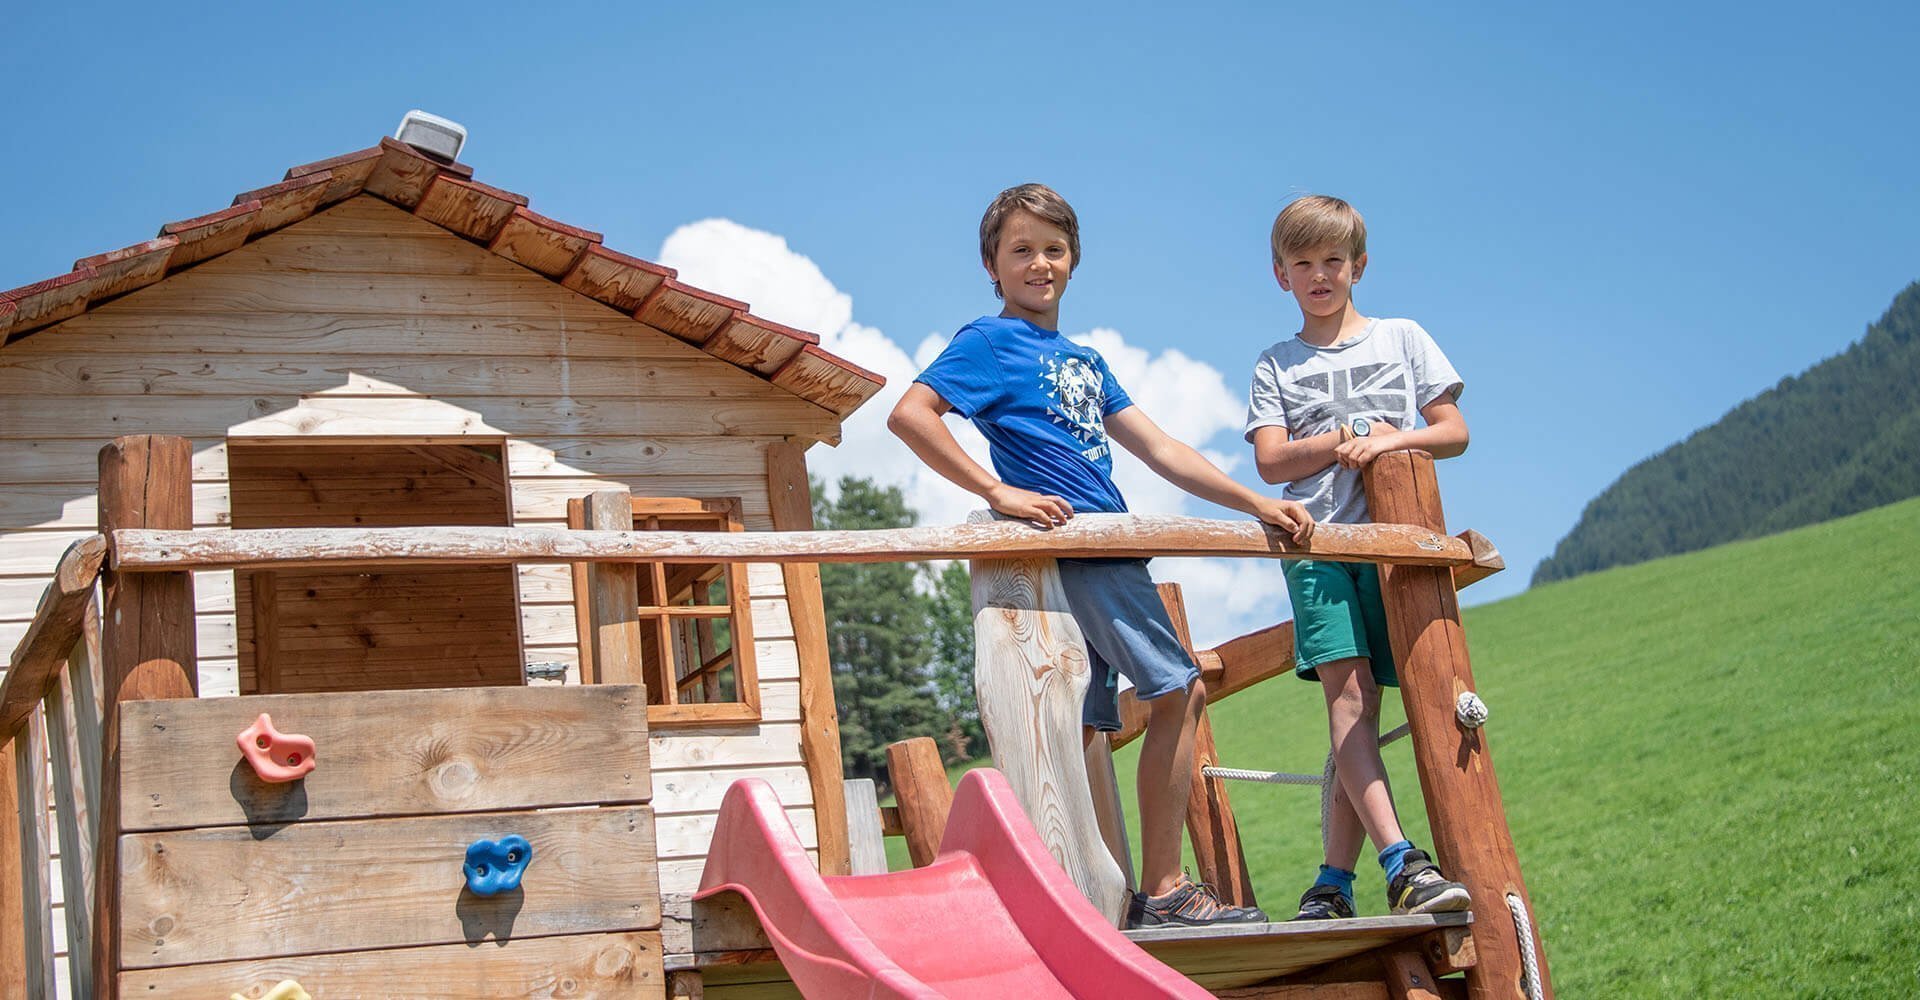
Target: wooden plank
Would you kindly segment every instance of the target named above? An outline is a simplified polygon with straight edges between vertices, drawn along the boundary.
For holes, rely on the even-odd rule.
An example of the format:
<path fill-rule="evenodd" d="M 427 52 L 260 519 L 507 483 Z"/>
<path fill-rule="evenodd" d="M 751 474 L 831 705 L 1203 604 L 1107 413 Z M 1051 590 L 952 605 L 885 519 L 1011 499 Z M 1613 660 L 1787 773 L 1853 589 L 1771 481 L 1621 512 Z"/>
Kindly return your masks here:
<path fill-rule="evenodd" d="M 695 345 L 703 344 L 738 314 L 747 312 L 749 307 L 746 303 L 716 295 L 684 284 L 673 278 L 665 278 L 635 310 L 634 315 L 640 321 Z"/>
<path fill-rule="evenodd" d="M 669 957 L 668 967 L 696 968 L 693 958 L 697 954 L 766 950 L 772 947 L 752 907 L 739 894 L 725 893 L 696 903 L 687 892 L 676 893 L 668 892 L 662 898 L 662 923 L 663 949 Z"/>
<path fill-rule="evenodd" d="M 485 940 L 658 928 L 659 911 L 651 809 L 643 805 L 599 809 L 479 814 L 295 824 L 264 830 L 235 827 L 127 835 L 121 844 L 124 964 L 134 968 L 460 942 L 476 948 Z M 479 898 L 461 889 L 461 866 L 468 843 L 513 832 L 532 843 L 533 857 L 519 892 Z"/>
<path fill-rule="evenodd" d="M 672 815 L 657 815 L 658 858 L 662 863 L 697 861 L 703 864 L 711 849 L 718 817 L 716 813 L 703 812 Z M 817 830 L 812 809 L 808 807 L 793 807 L 784 811 L 803 845 L 811 851 L 817 847 Z"/>
<path fill-rule="evenodd" d="M 435 178 L 445 174 L 463 177 L 471 176 L 471 168 L 458 164 L 443 164 L 422 154 L 396 139 L 385 137 L 380 142 L 381 155 L 366 180 L 364 189 L 366 193 L 407 209 L 415 207 Z"/>
<path fill-rule="evenodd" d="M 766 376 L 771 376 L 799 354 L 805 346 L 819 343 L 816 335 L 785 326 L 754 316 L 743 314 L 726 323 L 702 348 L 712 356 Z"/>
<path fill-rule="evenodd" d="M 278 695 L 138 703 L 122 707 L 122 829 L 127 832 L 248 823 L 258 824 L 457 812 L 482 812 L 612 803 L 643 803 L 652 798 L 643 690 L 625 686 L 477 688 L 314 695 Z M 277 729 L 314 738 L 316 768 L 296 785 L 271 785 L 254 779 L 234 748 L 233 737 L 263 713 L 271 716 Z"/>
<path fill-rule="evenodd" d="M 517 489 L 525 479 L 552 477 L 629 477 L 709 473 L 712 469 L 749 468 L 757 462 L 770 441 L 741 437 L 683 436 L 599 437 L 550 438 L 533 441 L 512 438 L 507 442 L 509 471 Z M 670 490 L 648 490 L 667 495 L 686 495 Z M 727 491 L 720 495 L 739 495 L 739 491 Z"/>
<path fill-rule="evenodd" d="M 24 739 L 0 739 L 0 987 L 23 992 L 29 980 L 28 932 L 26 918 L 30 898 L 26 890 L 27 862 L 23 856 L 21 831 L 22 803 L 18 774 L 20 759 L 26 752 Z"/>
<path fill-rule="evenodd" d="M 1123 931 L 1125 935 L 1153 956 L 1212 991 L 1248 986 L 1405 941 L 1412 940 L 1442 927 L 1467 925 L 1472 919 L 1467 913 L 1453 913 L 1422 916 L 1392 916 L 1340 920 L 1221 925 L 1200 928 L 1168 927 Z"/>
<path fill-rule="evenodd" d="M 951 809 L 953 794 L 935 742 L 926 736 L 891 743 L 887 749 L 889 779 L 894 788 L 903 830 L 914 867 L 923 867 L 931 863 L 937 855 Z"/>
<path fill-rule="evenodd" d="M 525 528 L 298 529 L 219 532 L 128 530 L 112 533 L 116 570 L 245 569 L 371 562 L 400 558 L 440 564 L 514 562 L 704 562 L 859 563 L 1043 555 L 1048 558 L 1228 555 L 1329 559 L 1447 566 L 1472 560 L 1464 542 L 1406 524 L 1321 525 L 1308 545 L 1297 545 L 1259 524 L 1163 515 L 1086 514 L 1048 532 L 1009 521 L 946 526 L 856 531 L 695 532 L 659 531 L 626 533 Z"/>
<path fill-rule="evenodd" d="M 104 726 L 102 732 L 102 790 L 96 832 L 96 876 L 93 906 L 93 981 L 103 1000 L 117 1000 L 116 975 L 120 968 L 119 865 L 120 766 L 118 705 L 130 701 L 196 697 L 196 638 L 191 574 L 179 572 L 152 575 L 106 573 L 102 579 L 101 620 L 109 625 L 102 635 L 101 666 Z M 118 438 L 100 451 L 100 522 L 105 531 L 128 527 L 185 528 L 191 521 L 191 446 L 180 437 L 136 436 Z"/>
<path fill-rule="evenodd" d="M 53 581 L 47 585 L 33 618 L 10 655 L 6 677 L 0 681 L 0 739 L 9 738 L 45 696 L 82 632 L 82 621 L 106 554 L 105 538 L 93 534 L 71 544 L 61 556 Z"/>
<path fill-rule="evenodd" d="M 1381 956 L 1380 960 L 1389 996 L 1394 1000 L 1440 1000 L 1437 984 L 1437 979 L 1420 953 L 1413 950 L 1390 950 Z"/>
<path fill-rule="evenodd" d="M 1099 912 L 1120 926 L 1130 897 L 1126 879 L 1101 839 L 1085 765 L 1080 712 L 1089 680 L 1089 662 L 1084 639 L 1067 606 L 1055 564 L 1051 559 L 977 560 L 971 565 L 976 657 L 975 687 L 995 766 L 1002 771 L 1049 851 Z"/>
<path fill-rule="evenodd" d="M 120 977 L 122 995 L 183 997 L 260 996 L 284 979 L 295 979 L 314 997 L 460 997 L 466 1000 L 517 1000 L 524 997 L 615 998 L 658 996 L 664 982 L 660 936 L 658 931 L 630 931 L 604 934 L 514 939 L 477 947 L 467 943 L 135 970 Z"/>
<path fill-rule="evenodd" d="M 1455 700 L 1458 693 L 1475 689 L 1452 573 L 1430 568 L 1393 566 L 1382 568 L 1382 595 L 1418 772 L 1433 836 L 1436 859 L 1446 874 L 1468 886 L 1476 911 L 1487 914 L 1505 914 L 1507 896 L 1518 896 L 1532 910 L 1500 796 L 1486 729 L 1467 729 L 1455 720 Z M 1372 517 L 1382 522 L 1410 524 L 1443 532 L 1444 518 L 1431 456 L 1423 452 L 1399 451 L 1380 456 L 1362 472 Z M 1466 972 L 1469 995 L 1480 1000 L 1519 994 L 1523 967 L 1517 934 L 1511 920 L 1487 919 L 1476 926 L 1478 963 Z M 1543 996 L 1553 995 L 1545 955 L 1538 955 Z M 1536 917 L 1532 938 L 1542 943 Z"/>
<path fill-rule="evenodd" d="M 164 276 L 170 260 L 180 241 L 176 236 L 164 235 L 154 239 L 76 261 L 74 270 L 81 271 L 91 269 L 94 274 L 93 284 L 87 291 L 89 303 L 97 304 L 116 296 L 153 284 Z"/>
<path fill-rule="evenodd" d="M 597 245 L 587 248 L 576 266 L 560 279 L 563 286 L 624 313 L 631 313 L 640 307 L 664 280 L 676 274 L 672 269 Z"/>
<path fill-rule="evenodd" d="M 741 767 L 706 767 L 684 770 L 653 769 L 653 806 L 662 813 L 679 814 L 701 812 L 717 812 L 727 789 L 734 781 L 746 778 L 759 778 L 769 782 L 784 805 L 790 808 L 812 804 L 807 770 L 797 765 L 761 765 Z M 690 876 L 696 882 L 699 874 L 697 868 Z"/>
<path fill-rule="evenodd" d="M 35 710 L 12 742 L 19 749 L 13 758 L 15 786 L 19 789 L 19 810 L 7 819 L 18 824 L 20 851 L 16 856 L 21 867 L 21 894 L 25 909 L 22 917 L 26 995 L 33 1000 L 52 1000 L 56 995 L 56 953 L 50 865 L 51 848 L 46 728 L 43 713 Z"/>
<path fill-rule="evenodd" d="M 224 254 L 241 246 L 253 231 L 256 219 L 262 208 L 260 201 L 245 201 L 214 213 L 162 225 L 159 235 L 176 237 L 179 241 L 168 259 L 168 271 L 175 271 Z"/>
<path fill-rule="evenodd" d="M 245 395 L 200 396 L 189 407 L 167 398 L 115 397 L 109 406 L 90 396 L 27 398 L 0 396 L 0 424 L 19 437 L 90 437 L 165 427 L 191 437 L 351 437 L 410 443 L 435 442 L 451 438 L 604 434 L 624 435 L 699 434 L 770 436 L 785 433 L 837 441 L 838 419 L 823 409 L 794 397 L 772 396 L 761 399 L 717 399 L 703 395 L 536 397 L 447 396 L 433 399 L 386 395 L 361 397 L 332 394 L 312 397 Z"/>
<path fill-rule="evenodd" d="M 528 200 L 523 196 L 471 180 L 442 174 L 432 180 L 415 209 L 416 216 L 485 245 L 493 241 L 515 209 L 526 206 Z"/>
<path fill-rule="evenodd" d="M 77 644 L 57 685 L 45 701 L 51 759 L 64 905 L 62 909 L 67 949 L 67 972 L 71 995 L 85 997 L 93 993 L 91 932 L 97 804 L 100 789 L 101 726 L 98 672 L 98 614 L 89 613 L 85 638 Z"/>
<path fill-rule="evenodd" d="M 1085 760 L 1090 791 L 1101 838 L 1126 879 L 1127 888 L 1132 892 L 1138 889 L 1130 847 L 1125 813 L 1112 760 L 1111 747 L 1106 740 L 1092 739 L 1085 745 Z"/>
<path fill-rule="evenodd" d="M 879 376 L 830 355 L 816 346 L 809 345 L 772 375 L 771 382 L 843 416 L 850 414 L 885 385 L 885 380 Z"/>
<path fill-rule="evenodd" d="M 849 874 L 851 862 L 841 749 L 818 564 L 791 563 L 781 566 L 788 624 L 798 661 L 803 760 L 807 768 L 821 837 L 821 872 L 825 875 Z M 766 453 L 767 487 L 773 527 L 782 532 L 810 532 L 814 526 L 809 480 L 802 445 L 783 442 L 770 445 Z M 776 676 L 770 663 L 761 663 L 762 679 Z M 755 620 L 756 635 L 774 635 Z"/>
<path fill-rule="evenodd" d="M 101 437 L 72 439 L 53 438 L 21 439 L 0 439 L 0 461 L 9 471 L 9 485 L 35 483 L 84 488 L 84 496 L 93 497 L 97 484 L 97 453 L 109 439 Z M 222 438 L 196 441 L 193 473 L 197 480 L 225 479 L 225 442 Z M 97 505 L 89 505 L 79 526 L 93 527 L 97 519 Z"/>
<path fill-rule="evenodd" d="M 889 870 L 876 791 L 872 779 L 847 779 L 843 784 L 849 835 L 850 875 L 883 874 Z"/>
<path fill-rule="evenodd" d="M 495 254 L 535 271 L 551 279 L 559 279 L 574 267 L 588 247 L 602 242 L 601 234 L 573 227 L 533 212 L 523 205 L 515 208 L 489 247 Z"/>

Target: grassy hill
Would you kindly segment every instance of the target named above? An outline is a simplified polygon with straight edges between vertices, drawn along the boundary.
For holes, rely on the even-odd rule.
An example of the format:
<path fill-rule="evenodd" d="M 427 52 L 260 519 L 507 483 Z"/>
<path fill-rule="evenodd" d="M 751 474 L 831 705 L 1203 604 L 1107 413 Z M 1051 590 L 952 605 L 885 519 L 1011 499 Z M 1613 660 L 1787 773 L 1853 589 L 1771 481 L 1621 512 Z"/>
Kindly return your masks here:
<path fill-rule="evenodd" d="M 1512 828 L 1562 996 L 1894 996 L 1920 992 L 1920 647 L 1920 499 L 1782 534 L 1540 586 L 1518 597 L 1468 610 L 1466 623 L 1479 690 L 1491 708 L 1490 739 Z M 1284 677 L 1223 702 L 1213 714 L 1223 762 L 1233 766 L 1317 772 L 1326 752 L 1325 721 L 1319 695 L 1306 683 Z M 1289 910 L 1319 863 L 1318 800 L 1315 789 L 1236 783 L 1231 791 L 1260 899 L 1276 913 Z M 1429 843 L 1409 747 L 1403 742 L 1385 751 L 1407 827 L 1418 843 Z M 1363 915 L 1385 912 L 1378 866 L 1362 858 L 1359 902 Z M 1131 800 L 1132 747 L 1121 760 L 1123 789 Z M 1384 729 L 1401 721 L 1398 700 L 1390 698 Z"/>
<path fill-rule="evenodd" d="M 1740 404 L 1711 425 L 1630 468 L 1589 503 L 1577 523 L 1533 573 L 1535 584 L 1747 538 L 1754 538 L 1920 495 L 1920 384 L 1913 376 L 1920 368 L 1920 282 L 1899 292 L 1884 315 L 1850 347 Z"/>

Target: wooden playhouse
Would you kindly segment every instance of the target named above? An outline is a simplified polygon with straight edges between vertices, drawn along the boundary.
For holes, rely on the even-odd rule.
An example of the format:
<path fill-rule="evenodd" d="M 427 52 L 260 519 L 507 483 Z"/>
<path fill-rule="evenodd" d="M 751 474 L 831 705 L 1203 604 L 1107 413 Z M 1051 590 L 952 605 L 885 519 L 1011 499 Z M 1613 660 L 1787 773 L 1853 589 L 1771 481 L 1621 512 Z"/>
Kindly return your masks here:
<path fill-rule="evenodd" d="M 265 996 L 279 980 L 299 980 L 316 996 L 794 996 L 750 911 L 725 899 L 692 903 L 726 788 L 742 776 L 769 781 L 822 874 L 870 871 L 881 831 L 907 836 L 920 864 L 938 841 L 950 789 L 913 746 L 896 747 L 897 810 L 842 777 L 817 562 L 850 559 L 975 558 L 982 663 L 1026 657 L 1023 616 L 1049 615 L 1045 556 L 1079 554 L 1326 555 L 1391 563 L 1390 599 L 1436 851 L 1487 902 L 1526 900 L 1481 735 L 1454 723 L 1454 697 L 1472 689 L 1452 591 L 1499 569 L 1498 554 L 1478 535 L 1444 536 L 1429 460 L 1383 461 L 1368 485 L 1385 520 L 1294 549 L 1253 526 L 1148 518 L 1042 538 L 1011 525 L 809 537 L 808 447 L 825 442 L 882 381 L 797 332 L 529 209 L 526 198 L 473 181 L 469 169 L 388 139 L 376 147 L 300 167 L 217 213 L 164 226 L 158 238 L 78 262 L 71 273 L 0 295 L 0 641 L 11 653 L 0 704 L 0 993 L 33 996 Z M 1139 935 L 1142 945 L 1221 995 L 1518 996 L 1533 920 L 1386 918 L 1227 935 Z M 1108 836 L 1091 847 L 1048 842 L 1091 898 L 1127 866 L 1103 746 L 1083 762 L 1076 746 L 1064 764 Z M 1201 874 L 1241 902 L 1252 898 L 1223 782 L 1202 774 L 1188 816 Z M 1197 653 L 1214 700 L 1289 668 L 1285 624 Z M 536 854 L 521 889 L 491 897 L 461 890 L 463 851 L 512 833 Z M 237 735 L 309 736 L 319 766 L 294 782 L 268 783 Z"/>

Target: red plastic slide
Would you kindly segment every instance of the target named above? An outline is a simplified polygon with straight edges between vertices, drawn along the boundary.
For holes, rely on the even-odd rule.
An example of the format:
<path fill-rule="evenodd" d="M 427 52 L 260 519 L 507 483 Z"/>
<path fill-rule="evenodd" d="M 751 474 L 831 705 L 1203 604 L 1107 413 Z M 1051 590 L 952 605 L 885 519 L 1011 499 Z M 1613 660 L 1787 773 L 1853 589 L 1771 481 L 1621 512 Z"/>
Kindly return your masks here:
<path fill-rule="evenodd" d="M 815 869 L 769 784 L 755 778 L 736 781 L 726 792 L 697 900 L 725 891 L 738 892 L 753 905 L 785 968 L 803 995 L 812 998 L 1150 998 L 1210 998 L 1208 993 L 1128 941 L 1085 899 L 1047 851 L 1000 772 L 979 768 L 966 774 L 959 785 L 938 856 L 925 868 L 879 875 L 823 877 Z"/>

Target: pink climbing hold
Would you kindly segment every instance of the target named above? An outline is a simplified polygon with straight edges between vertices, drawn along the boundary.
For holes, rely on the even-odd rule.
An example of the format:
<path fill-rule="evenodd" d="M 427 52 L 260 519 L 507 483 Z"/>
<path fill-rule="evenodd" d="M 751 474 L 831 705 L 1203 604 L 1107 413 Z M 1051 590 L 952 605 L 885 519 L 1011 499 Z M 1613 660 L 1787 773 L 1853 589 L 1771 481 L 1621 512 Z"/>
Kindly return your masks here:
<path fill-rule="evenodd" d="M 275 729 L 269 715 L 263 712 L 252 725 L 237 735 L 237 746 L 260 780 L 271 783 L 283 783 L 299 780 L 316 767 L 314 740 L 298 734 L 284 734 Z"/>

